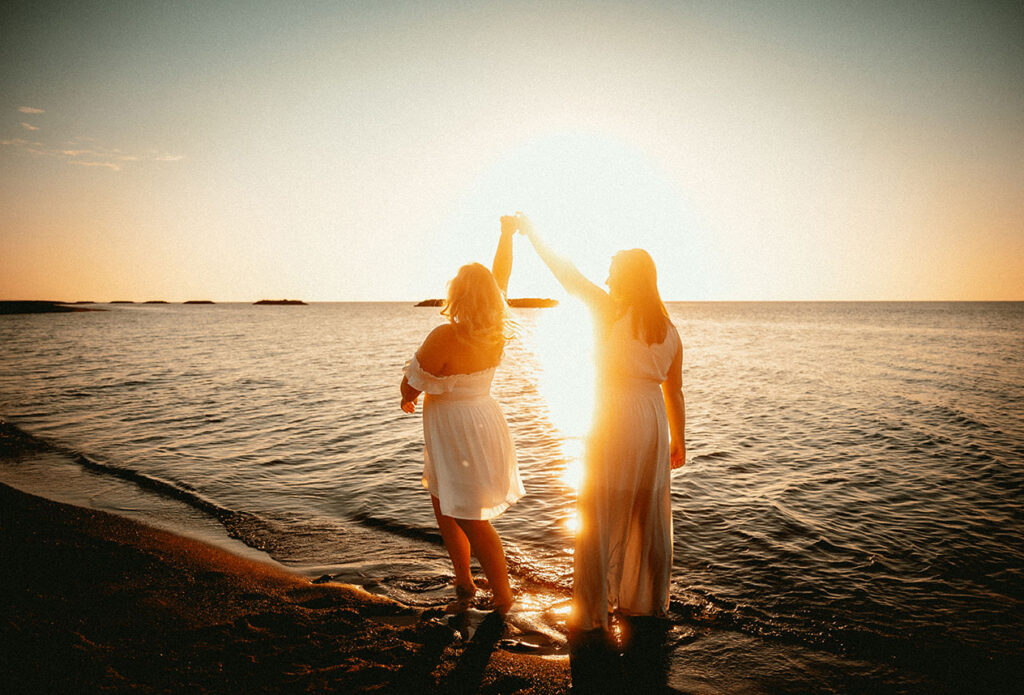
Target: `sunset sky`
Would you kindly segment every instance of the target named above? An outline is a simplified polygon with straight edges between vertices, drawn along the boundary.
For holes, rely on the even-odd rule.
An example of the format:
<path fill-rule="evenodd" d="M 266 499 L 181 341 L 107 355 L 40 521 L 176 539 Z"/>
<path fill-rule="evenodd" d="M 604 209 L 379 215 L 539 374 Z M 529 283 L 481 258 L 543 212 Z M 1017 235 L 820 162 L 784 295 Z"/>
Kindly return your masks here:
<path fill-rule="evenodd" d="M 1019 3 L 697 2 L 418 2 L 200 3 L 124 2 L 5 3 L 0 21 L 0 299 L 250 301 L 264 297 L 330 300 L 410 300 L 439 295 L 462 262 L 491 260 L 501 214 L 524 210 L 544 235 L 595 280 L 603 281 L 614 250 L 641 246 L 654 255 L 666 300 L 1024 300 L 1024 11 Z M 512 296 L 560 296 L 522 239 L 517 241 Z"/>

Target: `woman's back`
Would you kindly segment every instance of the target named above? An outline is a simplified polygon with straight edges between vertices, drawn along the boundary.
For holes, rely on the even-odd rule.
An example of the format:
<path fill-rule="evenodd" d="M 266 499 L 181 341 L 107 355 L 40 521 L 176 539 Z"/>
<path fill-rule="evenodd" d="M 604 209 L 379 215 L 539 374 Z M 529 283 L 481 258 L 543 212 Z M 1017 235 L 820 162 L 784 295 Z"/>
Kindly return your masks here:
<path fill-rule="evenodd" d="M 627 312 L 611 325 L 600 347 L 600 366 L 602 380 L 609 386 L 637 381 L 650 382 L 651 385 L 659 385 L 666 380 L 673 360 L 680 347 L 679 337 L 673 326 L 669 323 L 663 340 L 658 343 L 648 344 L 642 338 L 635 335 L 631 313 Z"/>
<path fill-rule="evenodd" d="M 447 376 L 459 374 L 471 374 L 493 368 L 499 363 L 503 348 L 503 343 L 487 343 L 469 340 L 460 335 L 457 327 L 449 322 L 434 329 L 427 338 L 417 355 L 421 367 L 426 371 L 436 376 Z"/>

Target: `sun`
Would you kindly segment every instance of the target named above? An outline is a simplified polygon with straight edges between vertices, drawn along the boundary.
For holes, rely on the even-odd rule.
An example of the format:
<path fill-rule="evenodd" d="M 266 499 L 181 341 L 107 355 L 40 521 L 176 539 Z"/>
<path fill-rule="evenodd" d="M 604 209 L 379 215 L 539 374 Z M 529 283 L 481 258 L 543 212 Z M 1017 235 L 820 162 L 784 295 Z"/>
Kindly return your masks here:
<path fill-rule="evenodd" d="M 652 153 L 608 134 L 564 130 L 529 139 L 497 155 L 452 204 L 425 248 L 425 262 L 444 267 L 437 272 L 452 274 L 465 261 L 491 258 L 497 237 L 499 215 L 521 211 L 529 216 L 550 246 L 570 260 L 592 281 L 603 286 L 611 257 L 620 249 L 646 248 L 660 265 L 674 270 L 665 274 L 662 293 L 668 299 L 693 296 L 680 290 L 693 276 L 680 270 L 685 260 L 702 257 L 705 239 L 694 231 L 697 227 L 685 196 Z M 536 296 L 564 297 L 564 293 L 521 237 L 516 238 L 516 255 L 509 291 L 511 297 Z"/>

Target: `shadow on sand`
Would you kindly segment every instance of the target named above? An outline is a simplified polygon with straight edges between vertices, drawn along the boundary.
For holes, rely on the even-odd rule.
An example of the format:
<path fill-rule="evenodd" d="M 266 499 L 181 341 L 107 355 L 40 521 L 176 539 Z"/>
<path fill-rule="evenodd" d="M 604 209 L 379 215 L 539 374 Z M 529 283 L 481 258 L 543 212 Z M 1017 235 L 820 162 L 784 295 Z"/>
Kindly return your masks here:
<path fill-rule="evenodd" d="M 671 623 L 663 619 L 648 617 L 620 617 L 621 644 L 616 644 L 613 635 L 600 629 L 584 632 L 570 633 L 570 659 L 573 687 L 572 692 L 581 694 L 664 693 L 675 692 L 667 686 L 669 666 L 669 638 Z"/>
<path fill-rule="evenodd" d="M 447 626 L 439 622 L 432 622 L 430 629 L 424 630 L 422 645 L 394 680 L 394 693 L 428 693 L 435 692 L 461 694 L 479 693 L 484 674 L 492 655 L 505 631 L 505 620 L 495 612 L 486 615 L 474 630 L 470 620 L 465 614 L 452 616 Z M 441 664 L 443 652 L 457 639 L 456 632 L 468 637 L 469 630 L 472 635 L 452 669 L 441 680 L 435 689 L 433 672 Z"/>

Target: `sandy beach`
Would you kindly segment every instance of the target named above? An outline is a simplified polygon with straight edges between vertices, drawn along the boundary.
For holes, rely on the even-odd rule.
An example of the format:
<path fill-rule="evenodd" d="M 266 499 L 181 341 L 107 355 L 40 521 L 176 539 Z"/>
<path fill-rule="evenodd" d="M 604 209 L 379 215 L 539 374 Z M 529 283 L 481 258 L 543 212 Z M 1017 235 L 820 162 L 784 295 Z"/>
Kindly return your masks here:
<path fill-rule="evenodd" d="M 335 583 L 318 584 L 269 565 L 237 557 L 217 548 L 101 512 L 55 503 L 0 485 L 0 548 L 5 566 L 2 576 L 3 619 L 0 623 L 0 666 L 7 693 L 92 691 L 173 692 L 395 692 L 566 693 L 570 688 L 568 659 L 515 653 L 500 647 L 501 632 L 480 627 L 469 641 L 463 641 L 438 612 L 418 611 L 352 586 Z"/>

